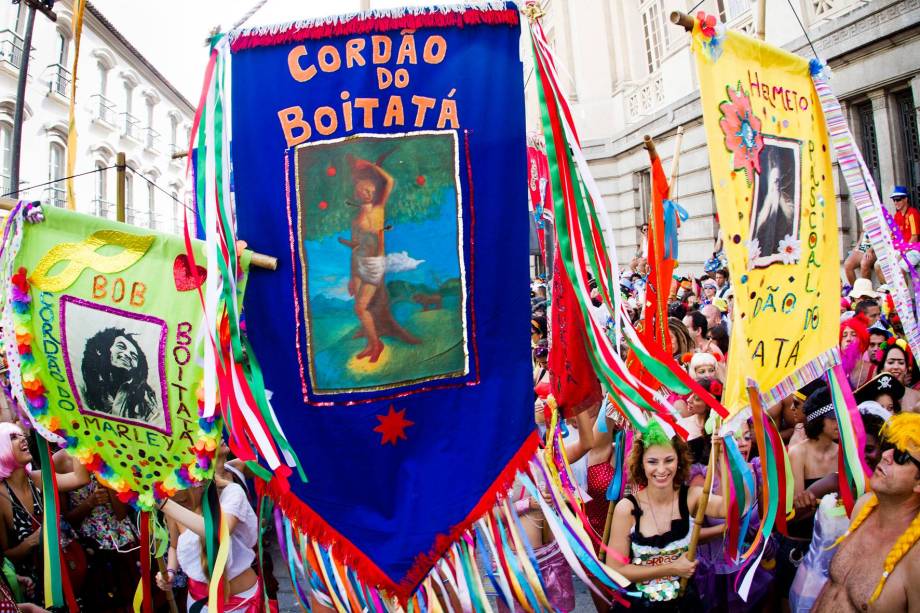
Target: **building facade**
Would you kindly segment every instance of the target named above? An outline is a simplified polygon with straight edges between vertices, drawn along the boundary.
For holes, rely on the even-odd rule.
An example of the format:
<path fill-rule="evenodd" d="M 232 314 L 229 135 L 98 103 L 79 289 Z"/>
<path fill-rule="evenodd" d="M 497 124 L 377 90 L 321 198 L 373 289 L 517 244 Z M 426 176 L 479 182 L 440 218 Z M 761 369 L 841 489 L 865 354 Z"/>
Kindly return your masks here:
<path fill-rule="evenodd" d="M 181 231 L 190 194 L 185 175 L 186 159 L 172 159 L 173 152 L 186 150 L 194 108 L 92 4 L 87 2 L 81 41 L 75 114 L 78 135 L 75 174 L 90 173 L 74 179 L 77 210 L 115 219 L 116 153 L 125 152 L 128 168 L 125 186 L 126 221 L 135 225 L 171 232 Z M 56 180 L 66 176 L 68 113 L 74 45 L 71 39 L 72 1 L 65 0 L 55 3 L 56 23 L 36 12 L 32 41 L 23 121 L 19 195 L 11 194 L 10 176 L 12 130 L 17 82 L 24 52 L 23 36 L 27 9 L 21 4 L 3 3 L 0 12 L 0 108 L 0 194 L 23 199 L 38 199 L 53 206 L 66 206 L 65 182 Z"/>
<path fill-rule="evenodd" d="M 672 10 L 688 12 L 697 2 L 685 0 L 548 0 L 543 24 L 564 67 L 562 78 L 569 94 L 584 149 L 604 198 L 604 205 L 613 224 L 620 262 L 636 253 L 642 239 L 638 229 L 647 218 L 650 195 L 649 159 L 642 145 L 645 133 L 653 137 L 667 173 L 671 170 L 677 126 L 685 127 L 678 178 L 671 190 L 691 216 L 681 227 L 681 270 L 698 273 L 712 253 L 718 230 L 695 68 L 689 46 L 689 35 L 668 20 Z M 819 56 L 832 66 L 832 87 L 845 106 L 852 129 L 884 198 L 895 184 L 907 185 L 920 204 L 920 143 L 917 128 L 920 89 L 920 0 L 796 0 L 767 3 L 766 41 L 809 58 L 814 54 L 796 19 L 800 18 Z M 754 33 L 757 4 L 751 0 L 704 0 L 698 9 L 720 17 L 730 27 Z M 849 204 L 846 188 L 837 172 L 836 183 L 840 204 L 841 257 L 860 235 L 859 217 Z M 529 125 L 537 127 L 534 96 L 530 96 Z"/>

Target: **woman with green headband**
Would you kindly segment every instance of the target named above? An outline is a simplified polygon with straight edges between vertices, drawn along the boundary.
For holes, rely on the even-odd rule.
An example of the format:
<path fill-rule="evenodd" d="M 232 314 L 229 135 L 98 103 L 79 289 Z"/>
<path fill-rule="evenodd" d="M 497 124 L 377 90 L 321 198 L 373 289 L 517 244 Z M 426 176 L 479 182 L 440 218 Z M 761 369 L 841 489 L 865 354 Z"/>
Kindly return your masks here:
<path fill-rule="evenodd" d="M 693 590 L 692 581 L 684 593 L 680 593 L 680 579 L 692 577 L 697 565 L 686 556 L 691 537 L 692 517 L 701 501 L 702 488 L 685 486 L 690 473 L 691 459 L 687 444 L 678 436 L 668 437 L 657 422 L 652 422 L 643 435 L 636 438 L 628 459 L 629 477 L 635 493 L 624 497 L 615 507 L 608 545 L 630 561 L 626 564 L 608 557 L 608 564 L 633 583 L 631 590 L 639 595 L 630 598 L 630 611 L 698 611 L 704 609 Z M 706 508 L 706 515 L 721 518 L 725 516 L 725 503 L 723 497 L 710 495 Z M 627 610 L 616 605 L 613 610 Z"/>

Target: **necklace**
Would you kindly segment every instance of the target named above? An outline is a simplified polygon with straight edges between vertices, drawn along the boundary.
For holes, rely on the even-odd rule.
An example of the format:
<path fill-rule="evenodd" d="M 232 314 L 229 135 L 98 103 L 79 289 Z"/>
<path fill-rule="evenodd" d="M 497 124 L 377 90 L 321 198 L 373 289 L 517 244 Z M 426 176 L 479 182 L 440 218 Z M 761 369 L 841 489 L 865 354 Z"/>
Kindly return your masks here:
<path fill-rule="evenodd" d="M 654 506 L 651 499 L 647 493 L 649 509 L 650 509 L 653 520 L 655 527 L 655 534 L 659 535 L 663 533 L 662 531 L 654 510 Z M 669 515 L 673 517 L 674 496 L 672 490 L 671 500 L 669 506 Z"/>

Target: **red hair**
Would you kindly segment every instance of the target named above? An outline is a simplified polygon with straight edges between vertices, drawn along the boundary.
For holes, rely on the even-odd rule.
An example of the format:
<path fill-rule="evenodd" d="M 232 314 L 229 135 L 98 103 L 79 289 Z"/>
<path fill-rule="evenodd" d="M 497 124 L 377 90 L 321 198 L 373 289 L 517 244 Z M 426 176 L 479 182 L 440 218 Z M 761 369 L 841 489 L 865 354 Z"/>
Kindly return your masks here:
<path fill-rule="evenodd" d="M 864 314 L 861 313 L 841 323 L 838 343 L 842 340 L 842 336 L 845 329 L 849 328 L 856 332 L 860 354 L 868 349 L 869 341 L 868 320 Z"/>

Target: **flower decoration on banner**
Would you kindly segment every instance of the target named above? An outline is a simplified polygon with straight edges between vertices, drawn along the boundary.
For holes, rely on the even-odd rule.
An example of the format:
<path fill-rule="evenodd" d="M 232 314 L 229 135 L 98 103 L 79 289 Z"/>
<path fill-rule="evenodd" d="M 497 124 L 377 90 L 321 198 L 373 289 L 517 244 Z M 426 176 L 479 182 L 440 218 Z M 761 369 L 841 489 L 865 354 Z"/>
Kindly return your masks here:
<path fill-rule="evenodd" d="M 216 450 L 220 444 L 221 424 L 217 417 L 199 418 L 195 441 L 191 448 L 196 460 L 176 469 L 154 484 L 151 491 L 139 494 L 131 489 L 131 485 L 123 478 L 93 450 L 96 443 L 87 437 L 79 438 L 79 423 L 65 424 L 58 415 L 49 415 L 47 389 L 40 374 L 41 370 L 33 354 L 32 318 L 30 290 L 28 271 L 20 266 L 10 279 L 10 296 L 13 315 L 13 326 L 16 344 L 21 364 L 21 381 L 23 393 L 29 404 L 28 410 L 36 426 L 61 438 L 65 449 L 91 472 L 95 474 L 103 484 L 115 491 L 121 501 L 142 510 L 150 510 L 160 501 L 176 493 L 179 489 L 194 486 L 209 478 Z M 201 392 L 199 388 L 199 415 L 201 408 Z"/>
<path fill-rule="evenodd" d="M 737 90 L 730 87 L 726 88 L 729 100 L 723 102 L 718 106 L 723 116 L 719 123 L 725 137 L 726 148 L 733 153 L 733 169 L 744 171 L 749 184 L 753 183 L 753 172 L 761 172 L 760 154 L 764 146 L 761 130 L 761 121 L 753 112 L 749 96 L 740 85 Z"/>
<path fill-rule="evenodd" d="M 791 235 L 787 234 L 779 243 L 779 254 L 784 264 L 794 264 L 799 261 L 801 254 L 801 243 L 798 239 Z"/>
<path fill-rule="evenodd" d="M 697 23 L 699 27 L 700 37 L 700 41 L 707 55 L 712 62 L 717 61 L 722 54 L 723 46 L 727 31 L 725 24 L 719 21 L 714 15 L 710 15 L 700 10 L 697 14 Z"/>

